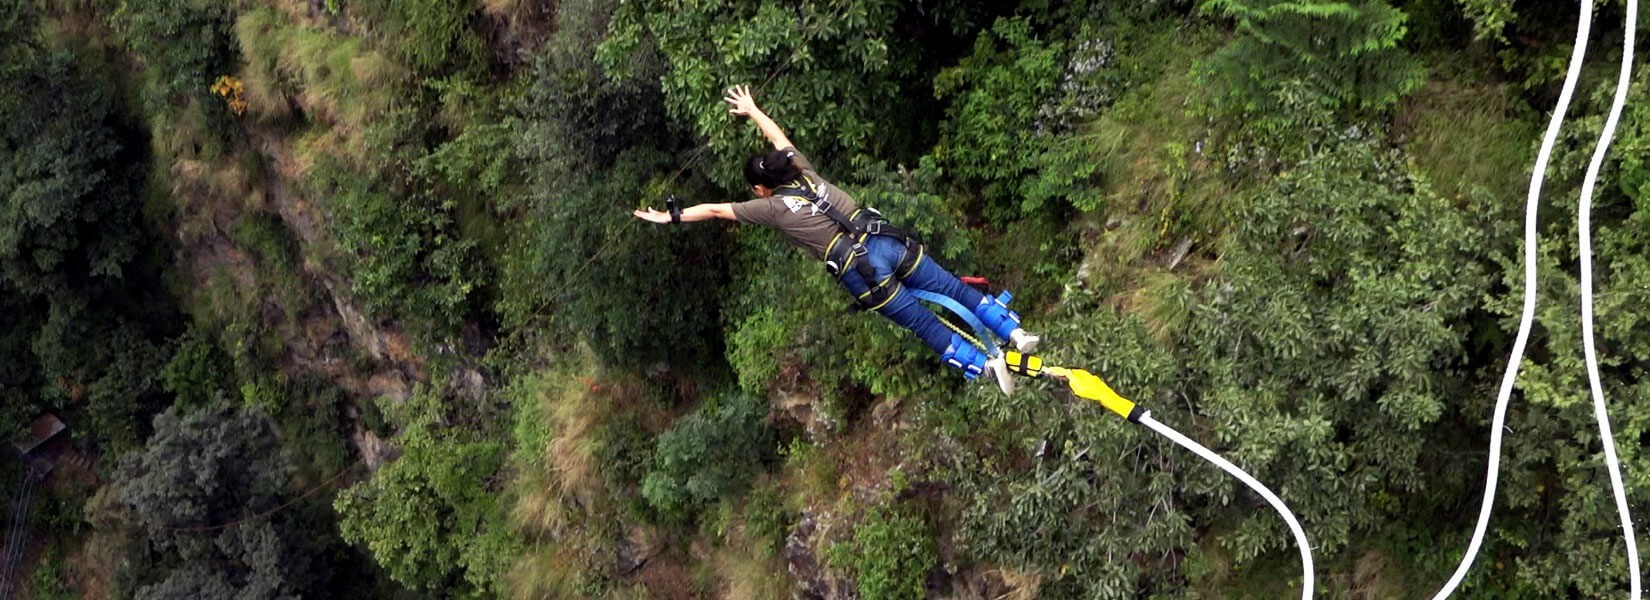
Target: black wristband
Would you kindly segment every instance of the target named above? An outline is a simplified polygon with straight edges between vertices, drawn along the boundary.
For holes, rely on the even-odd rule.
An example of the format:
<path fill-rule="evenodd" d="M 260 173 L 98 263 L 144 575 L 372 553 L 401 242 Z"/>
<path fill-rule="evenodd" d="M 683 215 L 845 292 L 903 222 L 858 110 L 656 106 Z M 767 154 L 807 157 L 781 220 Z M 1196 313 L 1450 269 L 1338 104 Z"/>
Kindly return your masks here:
<path fill-rule="evenodd" d="M 678 200 L 674 195 L 669 195 L 665 201 L 671 217 L 671 224 L 680 224 L 682 212 Z"/>

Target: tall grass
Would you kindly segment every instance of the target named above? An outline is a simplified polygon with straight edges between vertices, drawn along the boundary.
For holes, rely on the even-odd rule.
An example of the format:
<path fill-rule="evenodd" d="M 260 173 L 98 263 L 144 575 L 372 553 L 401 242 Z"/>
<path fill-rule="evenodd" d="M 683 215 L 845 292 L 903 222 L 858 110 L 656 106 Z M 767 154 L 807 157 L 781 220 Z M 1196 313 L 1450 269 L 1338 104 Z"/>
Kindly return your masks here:
<path fill-rule="evenodd" d="M 623 490 L 616 489 L 615 468 L 605 450 L 616 422 L 632 419 L 647 426 L 665 418 L 664 408 L 644 401 L 635 383 L 594 375 L 593 356 L 573 357 L 567 365 L 523 376 L 512 387 L 517 413 L 514 433 L 516 449 L 510 461 L 516 474 L 512 486 L 511 524 L 528 542 L 530 550 L 519 559 L 506 577 L 515 598 L 590 597 L 590 587 L 607 579 L 612 559 L 612 542 L 622 536 L 628 527 Z"/>
<path fill-rule="evenodd" d="M 518 452 L 518 461 L 521 465 L 518 500 L 512 512 L 512 522 L 522 531 L 538 535 L 553 535 L 562 531 L 580 514 L 594 506 L 603 491 L 603 481 L 598 472 L 596 428 L 613 413 L 613 403 L 602 399 L 595 381 L 572 376 L 540 375 L 529 384 L 530 400 L 523 408 L 531 412 L 518 418 L 535 419 L 539 422 L 518 425 L 518 433 L 532 427 L 537 433 L 521 435 L 523 446 Z"/>
<path fill-rule="evenodd" d="M 398 106 L 405 95 L 409 74 L 405 68 L 384 54 L 365 48 L 362 40 L 329 30 L 304 27 L 291 22 L 287 16 L 273 9 L 263 8 L 242 13 L 236 25 L 242 53 L 248 62 L 242 74 L 250 111 L 261 118 L 275 120 L 290 117 L 295 106 L 312 120 L 326 123 L 345 135 L 358 135 L 375 118 Z"/>
<path fill-rule="evenodd" d="M 1395 117 L 1395 128 L 1406 141 L 1405 148 L 1439 194 L 1459 198 L 1485 194 L 1497 201 L 1516 204 L 1523 193 L 1529 164 L 1533 158 L 1538 131 L 1535 123 L 1520 107 L 1513 93 L 1505 84 L 1472 82 L 1454 78 L 1429 80 L 1419 92 L 1408 97 Z"/>

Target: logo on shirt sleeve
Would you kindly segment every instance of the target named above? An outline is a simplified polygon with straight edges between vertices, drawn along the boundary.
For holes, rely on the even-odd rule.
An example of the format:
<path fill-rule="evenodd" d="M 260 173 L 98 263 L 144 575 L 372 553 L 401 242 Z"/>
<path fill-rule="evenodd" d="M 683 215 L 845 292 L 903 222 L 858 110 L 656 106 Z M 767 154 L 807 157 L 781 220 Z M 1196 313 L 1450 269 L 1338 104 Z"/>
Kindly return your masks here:
<path fill-rule="evenodd" d="M 809 203 L 798 198 L 786 196 L 782 200 L 791 213 L 797 213 L 805 206 L 809 206 Z"/>

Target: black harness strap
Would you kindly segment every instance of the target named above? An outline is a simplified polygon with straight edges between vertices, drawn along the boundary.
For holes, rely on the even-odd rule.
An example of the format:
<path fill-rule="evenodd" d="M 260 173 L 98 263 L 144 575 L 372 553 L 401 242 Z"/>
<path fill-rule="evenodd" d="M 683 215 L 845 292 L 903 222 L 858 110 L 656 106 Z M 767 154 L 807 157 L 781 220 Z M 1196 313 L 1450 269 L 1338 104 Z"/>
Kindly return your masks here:
<path fill-rule="evenodd" d="M 827 246 L 824 257 L 826 270 L 839 279 L 850 267 L 859 273 L 868 286 L 868 290 L 856 299 L 859 307 L 871 310 L 879 309 L 898 295 L 903 287 L 899 280 L 913 272 L 922 259 L 924 252 L 922 245 L 906 231 L 893 226 L 874 209 L 864 208 L 855 210 L 852 215 L 846 215 L 829 201 L 825 194 L 816 190 L 814 184 L 805 178 L 775 190 L 775 195 L 798 198 L 809 203 L 817 213 L 822 213 L 836 223 L 841 231 Z M 862 259 L 868 252 L 864 244 L 873 234 L 899 238 L 907 247 L 893 275 L 878 281 L 873 267 Z"/>

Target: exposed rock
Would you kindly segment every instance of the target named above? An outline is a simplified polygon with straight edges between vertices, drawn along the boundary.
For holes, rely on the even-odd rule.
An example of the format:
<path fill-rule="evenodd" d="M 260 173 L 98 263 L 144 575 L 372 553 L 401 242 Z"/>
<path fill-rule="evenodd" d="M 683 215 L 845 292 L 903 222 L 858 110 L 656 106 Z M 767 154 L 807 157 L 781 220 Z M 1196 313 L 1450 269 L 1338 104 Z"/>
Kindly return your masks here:
<path fill-rule="evenodd" d="M 899 399 L 891 397 L 885 397 L 874 405 L 871 414 L 871 423 L 877 429 L 892 432 L 897 432 L 903 428 L 904 423 L 901 419 L 901 403 Z"/>
<path fill-rule="evenodd" d="M 481 372 L 473 367 L 466 367 L 458 370 L 454 375 L 452 382 L 453 390 L 458 397 L 473 401 L 479 401 L 486 397 L 488 388 L 485 378 Z"/>
<path fill-rule="evenodd" d="M 362 463 L 371 471 L 376 471 L 388 462 L 392 461 L 399 457 L 401 451 L 398 447 L 379 437 L 370 430 L 362 429 L 353 434 L 354 441 L 359 451 Z"/>
<path fill-rule="evenodd" d="M 655 530 L 639 526 L 633 528 L 627 536 L 615 549 L 614 575 L 621 577 L 627 577 L 639 571 L 664 548 Z"/>
<path fill-rule="evenodd" d="M 1177 268 L 1188 254 L 1193 244 L 1193 240 L 1191 236 L 1183 236 L 1175 245 L 1170 255 L 1166 265 L 1169 270 Z"/>
<path fill-rule="evenodd" d="M 812 510 L 804 510 L 798 524 L 786 538 L 784 552 L 788 572 L 798 585 L 795 598 L 810 600 L 858 600 L 857 585 L 833 574 L 821 559 L 817 550 L 830 528 L 831 520 L 829 512 L 817 517 Z"/>
<path fill-rule="evenodd" d="M 950 595 L 944 597 L 953 600 L 1032 600 L 1038 597 L 1041 590 L 1042 577 L 1034 571 L 1023 571 L 979 565 L 960 574 L 954 578 Z"/>
<path fill-rule="evenodd" d="M 412 396 L 412 384 L 404 374 L 398 371 L 385 371 L 373 375 L 367 382 L 366 390 L 368 396 L 379 397 L 387 397 L 397 402 L 404 401 Z"/>
<path fill-rule="evenodd" d="M 833 421 L 818 408 L 819 397 L 815 394 L 804 391 L 777 390 L 771 400 L 774 410 L 784 417 L 801 425 L 806 438 L 813 442 L 821 441 L 834 430 Z"/>

